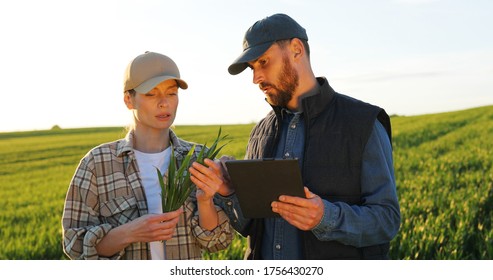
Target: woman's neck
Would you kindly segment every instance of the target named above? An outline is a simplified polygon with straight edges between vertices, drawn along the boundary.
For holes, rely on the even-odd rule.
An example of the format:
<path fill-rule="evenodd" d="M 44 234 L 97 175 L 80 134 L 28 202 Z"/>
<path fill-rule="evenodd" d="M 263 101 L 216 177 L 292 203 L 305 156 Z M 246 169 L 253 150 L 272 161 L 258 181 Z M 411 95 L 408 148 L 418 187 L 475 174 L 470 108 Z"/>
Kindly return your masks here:
<path fill-rule="evenodd" d="M 169 129 L 160 130 L 148 129 L 144 129 L 137 127 L 134 130 L 134 149 L 135 149 L 141 152 L 148 153 L 158 153 L 164 150 L 170 146 Z"/>

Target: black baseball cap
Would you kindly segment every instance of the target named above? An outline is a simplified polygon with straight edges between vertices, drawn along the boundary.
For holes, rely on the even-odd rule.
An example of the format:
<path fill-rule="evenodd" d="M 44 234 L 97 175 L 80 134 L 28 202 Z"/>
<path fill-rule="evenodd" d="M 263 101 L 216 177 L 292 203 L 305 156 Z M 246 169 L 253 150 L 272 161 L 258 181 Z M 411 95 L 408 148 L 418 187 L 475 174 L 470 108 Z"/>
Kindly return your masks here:
<path fill-rule="evenodd" d="M 305 29 L 289 16 L 284 14 L 275 14 L 258 21 L 247 30 L 244 36 L 243 43 L 243 53 L 228 67 L 228 71 L 232 76 L 240 73 L 247 68 L 247 62 L 255 60 L 263 54 L 276 41 L 297 38 L 305 40 L 309 40 Z"/>

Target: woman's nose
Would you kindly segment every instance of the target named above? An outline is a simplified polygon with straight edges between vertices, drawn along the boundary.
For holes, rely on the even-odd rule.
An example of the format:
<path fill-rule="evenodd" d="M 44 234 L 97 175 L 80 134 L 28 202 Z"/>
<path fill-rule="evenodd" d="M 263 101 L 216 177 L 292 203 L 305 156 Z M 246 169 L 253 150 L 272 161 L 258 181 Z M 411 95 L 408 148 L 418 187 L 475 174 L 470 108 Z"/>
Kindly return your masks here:
<path fill-rule="evenodd" d="M 166 97 L 163 97 L 159 99 L 159 103 L 158 104 L 160 108 L 163 108 L 168 106 L 168 101 Z"/>

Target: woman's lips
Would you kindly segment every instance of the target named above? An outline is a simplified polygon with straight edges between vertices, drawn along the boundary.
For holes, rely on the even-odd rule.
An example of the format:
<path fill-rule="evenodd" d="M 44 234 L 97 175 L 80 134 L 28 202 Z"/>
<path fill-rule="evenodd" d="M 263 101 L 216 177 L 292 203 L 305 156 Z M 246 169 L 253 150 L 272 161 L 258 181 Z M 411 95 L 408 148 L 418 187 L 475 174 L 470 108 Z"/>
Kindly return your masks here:
<path fill-rule="evenodd" d="M 161 120 L 165 120 L 169 118 L 170 118 L 171 114 L 158 114 L 160 115 L 156 115 L 156 118 Z"/>

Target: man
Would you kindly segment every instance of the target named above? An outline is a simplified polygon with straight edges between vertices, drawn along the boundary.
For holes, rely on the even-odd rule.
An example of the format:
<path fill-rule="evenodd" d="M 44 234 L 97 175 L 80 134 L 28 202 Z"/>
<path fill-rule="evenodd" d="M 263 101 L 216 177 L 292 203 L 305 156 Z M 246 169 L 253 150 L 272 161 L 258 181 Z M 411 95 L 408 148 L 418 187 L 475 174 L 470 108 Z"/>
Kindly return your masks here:
<path fill-rule="evenodd" d="M 276 14 L 256 22 L 244 35 L 243 52 L 228 68 L 229 74 L 236 75 L 248 67 L 253 70 L 253 82 L 259 86 L 273 110 L 255 126 L 250 136 L 246 154 L 247 159 L 268 158 L 298 158 L 305 187 L 306 199 L 282 195 L 279 200 L 272 203 L 272 210 L 282 218 L 246 219 L 242 217 L 240 207 L 231 187 L 226 182 L 218 192 L 223 196 L 224 207 L 237 231 L 248 238 L 249 247 L 244 258 L 252 259 L 388 259 L 389 243 L 398 231 L 400 223 L 400 213 L 395 184 L 392 157 L 390 119 L 383 109 L 335 92 L 324 77 L 315 77 L 311 68 L 308 38 L 305 29 L 287 15 Z M 208 161 L 209 170 L 193 165 L 204 174 L 214 171 L 219 175 L 219 165 Z"/>

